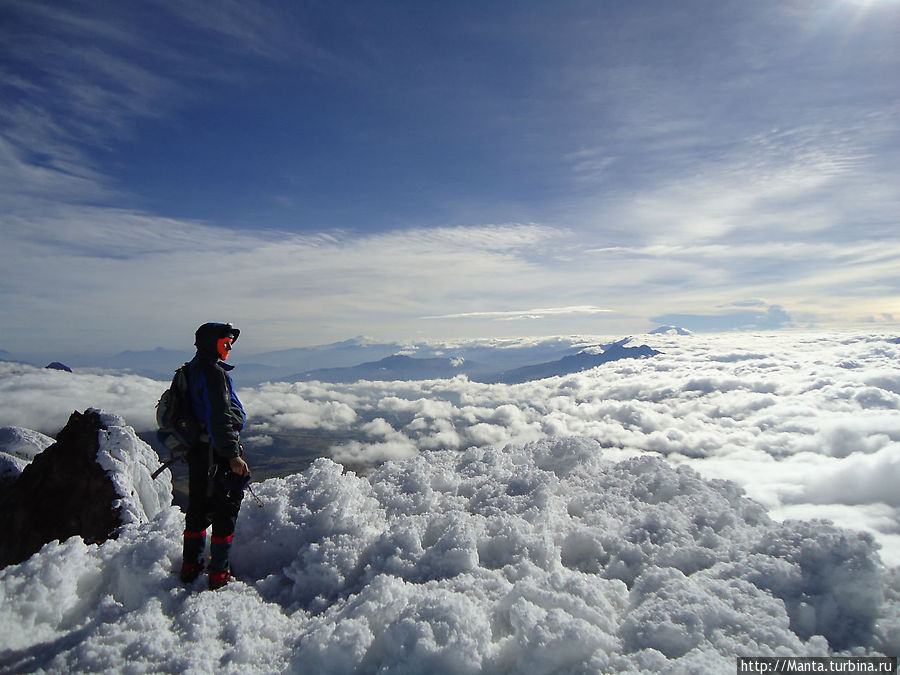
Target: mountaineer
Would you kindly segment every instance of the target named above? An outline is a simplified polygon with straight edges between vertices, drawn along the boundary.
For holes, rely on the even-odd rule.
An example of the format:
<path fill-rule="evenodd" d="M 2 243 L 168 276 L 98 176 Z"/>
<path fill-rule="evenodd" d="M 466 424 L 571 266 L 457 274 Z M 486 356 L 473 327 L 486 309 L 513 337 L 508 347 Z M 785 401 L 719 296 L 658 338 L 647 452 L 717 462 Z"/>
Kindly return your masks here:
<path fill-rule="evenodd" d="M 234 390 L 229 372 L 233 367 L 225 362 L 241 331 L 230 324 L 204 323 L 195 332 L 196 355 L 188 364 L 191 405 L 194 417 L 201 423 L 204 432 L 187 453 L 189 472 L 189 490 L 180 577 L 184 583 L 193 583 L 203 571 L 207 528 L 212 525 L 208 579 L 209 589 L 217 589 L 227 584 L 231 573 L 229 560 L 235 526 L 245 488 L 249 482 L 250 470 L 244 458 L 239 435 L 245 421 L 245 412 Z"/>

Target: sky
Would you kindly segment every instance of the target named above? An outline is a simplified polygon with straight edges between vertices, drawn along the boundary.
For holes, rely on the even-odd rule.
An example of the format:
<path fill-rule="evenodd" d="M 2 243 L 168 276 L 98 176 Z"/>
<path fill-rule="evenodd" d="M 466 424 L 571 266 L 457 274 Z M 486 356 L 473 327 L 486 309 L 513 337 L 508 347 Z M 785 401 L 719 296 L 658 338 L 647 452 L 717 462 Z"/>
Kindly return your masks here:
<path fill-rule="evenodd" d="M 896 327 L 900 318 L 898 222 L 900 202 L 900 44 L 900 3 L 896 0 L 797 0 L 648 2 L 224 2 L 169 1 L 68 3 L 0 1 L 0 317 L 0 349 L 19 355 L 182 347 L 203 321 L 234 321 L 250 351 L 326 343 L 360 335 L 391 339 L 635 333 L 672 323 L 697 331 Z"/>

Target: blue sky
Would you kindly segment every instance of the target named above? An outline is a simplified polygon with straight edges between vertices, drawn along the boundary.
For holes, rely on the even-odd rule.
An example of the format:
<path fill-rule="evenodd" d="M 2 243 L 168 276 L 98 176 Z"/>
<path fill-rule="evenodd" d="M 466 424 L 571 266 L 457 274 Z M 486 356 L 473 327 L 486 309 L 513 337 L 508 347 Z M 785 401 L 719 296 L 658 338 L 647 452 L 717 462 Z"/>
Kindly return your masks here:
<path fill-rule="evenodd" d="M 257 350 L 333 341 L 360 334 L 387 339 L 642 332 L 669 321 L 697 330 L 871 327 L 895 330 L 900 319 L 900 179 L 900 2 L 896 0 L 449 2 L 216 2 L 70 2 L 0 1 L 0 265 L 0 347 L 14 354 L 181 346 L 203 320 L 231 320 L 243 328 L 246 346 Z"/>

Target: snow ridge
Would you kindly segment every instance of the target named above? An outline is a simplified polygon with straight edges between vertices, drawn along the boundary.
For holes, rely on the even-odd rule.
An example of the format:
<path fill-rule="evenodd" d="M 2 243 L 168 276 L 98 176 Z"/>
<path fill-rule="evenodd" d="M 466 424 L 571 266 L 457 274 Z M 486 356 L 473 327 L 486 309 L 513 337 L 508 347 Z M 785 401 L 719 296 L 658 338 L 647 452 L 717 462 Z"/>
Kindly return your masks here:
<path fill-rule="evenodd" d="M 127 426 L 120 416 L 99 411 L 104 428 L 100 432 L 97 463 L 107 471 L 120 498 L 114 505 L 120 509 L 120 517 L 123 524 L 147 522 L 172 504 L 172 488 L 171 473 L 164 472 L 155 480 L 150 477 L 159 464 L 159 457 L 145 442 L 138 438 L 133 428 Z"/>
<path fill-rule="evenodd" d="M 53 439 L 39 432 L 18 427 L 7 426 L 0 428 L 0 487 L 16 480 L 26 466 L 35 456 L 53 443 Z"/>

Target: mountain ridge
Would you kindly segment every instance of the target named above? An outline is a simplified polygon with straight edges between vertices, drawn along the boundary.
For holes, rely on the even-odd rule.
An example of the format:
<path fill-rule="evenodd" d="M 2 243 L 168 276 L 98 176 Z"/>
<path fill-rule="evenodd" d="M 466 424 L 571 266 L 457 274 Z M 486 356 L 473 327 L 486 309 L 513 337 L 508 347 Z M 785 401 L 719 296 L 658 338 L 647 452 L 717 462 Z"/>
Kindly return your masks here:
<path fill-rule="evenodd" d="M 309 381 L 313 380 L 334 383 L 350 383 L 365 380 L 412 380 L 447 379 L 464 374 L 471 380 L 488 384 L 515 384 L 585 371 L 612 361 L 628 358 L 647 358 L 661 353 L 647 345 L 632 347 L 624 346 L 633 338 L 627 337 L 610 344 L 590 347 L 576 351 L 571 349 L 558 359 L 520 366 L 510 369 L 497 369 L 496 365 L 469 361 L 461 357 L 435 357 L 419 358 L 403 354 L 395 354 L 376 361 L 366 362 L 351 367 L 323 368 L 296 374 L 283 379 L 288 380 Z"/>
<path fill-rule="evenodd" d="M 453 342 L 381 342 L 363 337 L 327 344 L 256 353 L 239 354 L 234 360 L 237 367 L 232 376 L 237 386 L 255 386 L 264 382 L 320 380 L 326 382 L 350 382 L 367 379 L 386 380 L 445 379 L 465 375 L 474 381 L 503 383 L 506 378 L 520 378 L 531 368 L 547 377 L 577 372 L 610 361 L 583 355 L 584 364 L 570 359 L 580 353 L 598 349 L 608 349 L 611 344 L 599 345 L 584 337 L 558 337 L 484 340 L 464 340 Z M 157 347 L 149 350 L 126 350 L 111 356 L 66 361 L 73 367 L 124 371 L 159 381 L 169 381 L 178 366 L 192 357 L 192 351 Z M 4 360 L 29 364 L 6 352 Z"/>

